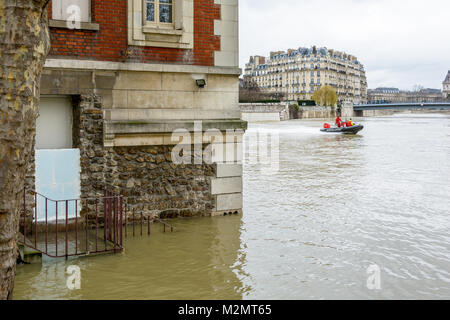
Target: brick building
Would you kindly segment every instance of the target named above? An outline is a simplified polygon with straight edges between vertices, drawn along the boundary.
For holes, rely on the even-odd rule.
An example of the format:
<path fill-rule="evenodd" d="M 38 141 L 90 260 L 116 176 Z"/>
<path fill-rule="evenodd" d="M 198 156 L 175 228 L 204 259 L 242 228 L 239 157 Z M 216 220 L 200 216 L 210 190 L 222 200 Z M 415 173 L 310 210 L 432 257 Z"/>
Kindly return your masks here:
<path fill-rule="evenodd" d="M 242 207 L 242 166 L 240 162 L 242 137 L 247 124 L 241 121 L 238 103 L 238 0 L 51 0 L 48 7 L 51 42 L 52 46 L 42 75 L 40 114 L 37 123 L 35 162 L 30 167 L 27 185 L 41 193 L 50 192 L 57 184 L 65 191 L 58 193 L 62 198 L 85 198 L 102 196 L 104 188 L 111 188 L 127 197 L 130 206 L 154 216 L 196 216 L 240 212 Z M 174 163 L 172 151 L 181 138 L 175 140 L 172 134 L 176 130 L 186 132 L 182 141 L 193 152 L 187 155 L 190 160 L 180 164 Z M 208 149 L 208 129 L 217 129 L 226 143 L 223 153 L 221 147 L 214 152 Z M 212 162 L 195 162 L 203 148 L 205 157 L 211 156 Z M 43 167 L 49 163 L 54 163 L 53 172 L 59 172 L 48 177 Z M 76 164 L 67 167 L 67 160 Z M 67 182 L 68 177 L 77 177 Z M 226 139 L 223 134 L 230 133 Z"/>

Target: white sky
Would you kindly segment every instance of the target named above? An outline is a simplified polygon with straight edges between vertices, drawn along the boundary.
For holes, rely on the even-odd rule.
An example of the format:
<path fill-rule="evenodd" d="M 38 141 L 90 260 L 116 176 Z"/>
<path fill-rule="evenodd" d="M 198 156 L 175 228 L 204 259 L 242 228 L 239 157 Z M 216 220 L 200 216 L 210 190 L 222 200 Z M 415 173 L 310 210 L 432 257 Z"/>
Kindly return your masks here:
<path fill-rule="evenodd" d="M 313 45 L 322 46 L 355 55 L 366 68 L 369 89 L 381 86 L 397 87 L 401 89 L 410 89 L 417 84 L 430 88 L 442 88 L 442 83 L 450 67 L 450 0 L 239 0 L 240 18 L 240 67 L 243 68 L 251 55 L 269 56 L 270 51 L 285 50 L 302 46 L 309 47 Z"/>

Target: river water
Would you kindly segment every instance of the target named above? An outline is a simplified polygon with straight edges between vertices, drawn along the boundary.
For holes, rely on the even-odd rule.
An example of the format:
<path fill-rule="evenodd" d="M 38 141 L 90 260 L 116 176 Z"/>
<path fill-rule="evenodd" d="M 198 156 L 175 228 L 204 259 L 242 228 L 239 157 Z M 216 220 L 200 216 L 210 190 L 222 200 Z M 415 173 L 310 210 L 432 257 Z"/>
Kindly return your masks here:
<path fill-rule="evenodd" d="M 244 215 L 211 218 L 181 219 L 173 221 L 178 231 L 165 234 L 156 226 L 151 237 L 128 239 L 125 243 L 126 251 L 121 254 L 82 258 L 68 261 L 47 261 L 42 265 L 18 266 L 15 291 L 15 299 L 450 299 L 450 116 L 441 114 L 404 114 L 388 117 L 360 119 L 366 128 L 357 136 L 322 134 L 317 130 L 323 123 L 314 119 L 250 125 L 246 134 L 244 174 Z M 66 269 L 71 264 L 81 269 L 81 290 L 68 290 Z M 274 142 L 265 149 L 265 137 Z M 279 152 L 270 152 L 277 149 L 275 141 L 279 141 Z M 264 161 L 264 154 L 270 155 L 269 161 Z"/>

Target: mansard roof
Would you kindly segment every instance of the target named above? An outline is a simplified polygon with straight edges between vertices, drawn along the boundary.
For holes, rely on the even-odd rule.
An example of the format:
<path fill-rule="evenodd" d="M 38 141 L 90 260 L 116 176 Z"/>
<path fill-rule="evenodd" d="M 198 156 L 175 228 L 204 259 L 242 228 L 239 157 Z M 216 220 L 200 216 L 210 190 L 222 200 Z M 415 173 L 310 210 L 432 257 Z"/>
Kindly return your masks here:
<path fill-rule="evenodd" d="M 448 83 L 446 82 L 450 83 L 450 71 L 449 69 L 446 79 L 445 78 L 444 83 Z"/>
<path fill-rule="evenodd" d="M 375 89 L 370 90 L 372 91 L 370 92 L 377 93 L 398 93 L 401 91 L 397 88 L 391 87 L 379 87 Z"/>

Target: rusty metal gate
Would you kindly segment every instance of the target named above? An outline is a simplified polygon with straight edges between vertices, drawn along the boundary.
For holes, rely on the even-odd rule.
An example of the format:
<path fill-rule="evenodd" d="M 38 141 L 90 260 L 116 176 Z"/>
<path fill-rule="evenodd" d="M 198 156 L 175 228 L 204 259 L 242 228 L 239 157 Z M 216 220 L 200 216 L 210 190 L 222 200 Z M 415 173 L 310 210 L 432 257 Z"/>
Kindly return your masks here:
<path fill-rule="evenodd" d="M 123 239 L 128 236 L 128 229 L 131 228 L 130 233 L 134 238 L 139 232 L 141 236 L 151 234 L 151 218 L 144 216 L 143 212 L 136 212 L 135 208 L 131 209 L 127 203 L 127 199 L 116 193 L 105 190 L 103 197 L 65 200 L 54 200 L 34 191 L 30 191 L 34 199 L 27 202 L 27 193 L 24 189 L 23 198 L 23 224 L 22 229 L 23 237 L 18 241 L 23 245 L 52 258 L 67 258 L 77 256 L 120 252 L 123 248 Z M 169 229 L 172 233 L 175 228 L 164 221 L 152 218 L 162 225 L 164 233 Z M 27 212 L 32 213 L 27 216 Z"/>
<path fill-rule="evenodd" d="M 121 251 L 123 247 L 123 233 L 122 229 L 123 211 L 123 200 L 122 196 L 106 191 L 103 197 L 95 198 L 60 200 L 49 199 L 43 195 L 33 191 L 34 199 L 32 206 L 32 222 L 27 220 L 27 208 L 26 195 L 24 190 L 23 201 L 23 237 L 20 243 L 53 258 L 68 257 Z"/>

